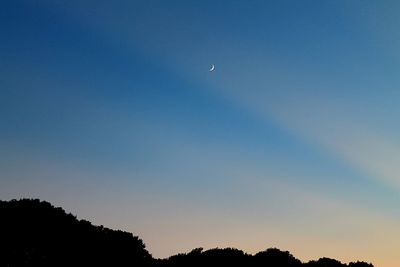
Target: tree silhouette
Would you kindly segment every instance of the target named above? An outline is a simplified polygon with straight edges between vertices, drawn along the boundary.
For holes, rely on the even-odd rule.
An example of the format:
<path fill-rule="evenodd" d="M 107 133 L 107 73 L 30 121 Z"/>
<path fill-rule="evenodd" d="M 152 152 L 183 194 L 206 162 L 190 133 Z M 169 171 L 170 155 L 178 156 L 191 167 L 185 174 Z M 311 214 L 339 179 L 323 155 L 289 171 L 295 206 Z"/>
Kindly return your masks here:
<path fill-rule="evenodd" d="M 353 262 L 349 263 L 348 267 L 349 266 L 350 267 L 372 267 L 374 266 L 370 263 L 363 262 L 357 261 L 359 262 Z"/>
<path fill-rule="evenodd" d="M 152 257 L 145 248 L 144 243 L 138 237 L 134 237 L 131 233 L 116 231 L 100 226 L 93 226 L 90 222 L 83 220 L 78 220 L 75 216 L 65 213 L 64 209 L 52 207 L 51 203 L 25 199 L 20 201 L 0 202 L 0 220 L 1 251 L 4 256 L 0 258 L 0 266 L 125 266 L 150 265 Z"/>
<path fill-rule="evenodd" d="M 344 267 L 348 265 L 346 265 L 341 263 L 341 262 L 334 259 L 327 258 L 323 257 L 325 258 L 320 258 L 319 260 L 315 261 L 311 261 L 306 264 L 307 267 Z"/>
<path fill-rule="evenodd" d="M 268 262 L 270 267 L 296 267 L 301 266 L 301 261 L 297 259 L 287 251 L 282 251 L 276 248 L 271 248 L 264 251 L 257 253 L 254 257 L 257 266 L 262 266 L 263 262 Z"/>
<path fill-rule="evenodd" d="M 154 259 L 146 249 L 142 240 L 130 233 L 111 229 L 101 226 L 95 226 L 85 220 L 78 220 L 75 216 L 66 213 L 63 209 L 54 207 L 50 203 L 34 199 L 21 199 L 23 200 L 0 201 L 0 267 L 55 267 L 80 266 L 145 267 L 200 267 L 233 266 L 258 267 L 374 267 L 371 263 L 359 262 L 352 262 L 347 265 L 333 259 L 325 258 L 304 263 L 297 259 L 287 251 L 282 251 L 276 248 L 271 248 L 253 255 L 248 254 L 235 248 L 217 248 L 206 250 L 202 248 L 196 248 L 187 253 L 181 253 L 165 259 Z"/>

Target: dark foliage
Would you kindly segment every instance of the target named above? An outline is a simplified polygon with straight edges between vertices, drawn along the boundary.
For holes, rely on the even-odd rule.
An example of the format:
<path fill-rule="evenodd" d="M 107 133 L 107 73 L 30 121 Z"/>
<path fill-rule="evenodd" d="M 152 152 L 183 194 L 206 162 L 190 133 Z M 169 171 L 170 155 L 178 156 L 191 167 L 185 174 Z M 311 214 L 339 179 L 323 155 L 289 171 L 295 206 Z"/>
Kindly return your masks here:
<path fill-rule="evenodd" d="M 145 249 L 143 242 L 138 237 L 134 237 L 131 233 L 116 231 L 100 226 L 93 226 L 90 222 L 83 220 L 78 220 L 73 215 L 65 213 L 63 209 L 54 207 L 49 203 L 36 200 L 29 200 L 25 199 L 20 201 L 0 202 L 0 236 L 1 240 L 0 247 L 1 251 L 0 266 L 39 266 L 43 267 L 68 266 L 142 266 L 151 262 L 151 256 Z"/>
<path fill-rule="evenodd" d="M 248 266 L 249 261 L 251 260 L 251 256 L 238 249 L 230 248 L 221 249 L 217 248 L 205 251 L 201 248 L 197 248 L 186 254 L 180 254 L 176 255 L 164 260 L 160 261 L 158 266 L 172 267 L 189 266 L 195 267 L 206 266 Z"/>
<path fill-rule="evenodd" d="M 358 261 L 359 262 L 352 262 L 347 266 L 352 267 L 375 267 L 372 264 Z"/>
<path fill-rule="evenodd" d="M 275 248 L 271 248 L 264 251 L 258 253 L 254 256 L 256 264 L 256 266 L 261 266 L 263 262 L 268 262 L 269 266 L 277 266 L 294 267 L 298 267 L 302 265 L 301 261 L 297 259 L 287 251 L 280 251 L 279 249 Z"/>
<path fill-rule="evenodd" d="M 314 261 L 303 263 L 288 252 L 275 248 L 271 248 L 253 255 L 247 254 L 240 250 L 233 248 L 217 248 L 204 251 L 202 248 L 197 248 L 188 253 L 184 253 L 172 256 L 166 259 L 153 259 L 141 239 L 127 232 L 111 230 L 102 226 L 95 226 L 84 220 L 78 220 L 75 216 L 66 213 L 63 209 L 53 207 L 50 203 L 37 200 L 22 199 L 24 200 L 0 201 L 0 267 L 34 267 L 39 266 L 43 267 L 56 266 L 109 266 L 118 267 L 122 266 L 165 267 L 199 267 L 228 266 L 273 267 L 371 267 L 374 265 L 363 262 L 355 262 L 347 265 L 333 259 L 324 258 Z"/>

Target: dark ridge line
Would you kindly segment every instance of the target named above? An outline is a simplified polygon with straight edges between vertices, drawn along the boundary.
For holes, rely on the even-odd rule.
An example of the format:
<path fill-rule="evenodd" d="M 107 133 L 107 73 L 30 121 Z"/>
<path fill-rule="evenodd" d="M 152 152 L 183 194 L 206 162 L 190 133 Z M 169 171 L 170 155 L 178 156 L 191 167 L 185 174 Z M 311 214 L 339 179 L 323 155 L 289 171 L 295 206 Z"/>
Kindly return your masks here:
<path fill-rule="evenodd" d="M 48 202 L 37 199 L 13 199 L 9 201 L 0 201 L 0 266 L 14 267 L 81 266 L 104 266 L 173 267 L 228 266 L 275 267 L 374 267 L 371 263 L 359 261 L 346 264 L 334 259 L 324 257 L 317 260 L 302 262 L 287 251 L 282 251 L 277 248 L 270 248 L 254 254 L 250 254 L 235 248 L 214 248 L 206 250 L 202 248 L 196 248 L 186 253 L 181 253 L 162 259 L 153 257 L 146 249 L 144 242 L 137 236 L 125 231 L 113 230 L 102 225 L 97 226 L 86 220 L 80 220 L 60 207 L 55 207 Z"/>

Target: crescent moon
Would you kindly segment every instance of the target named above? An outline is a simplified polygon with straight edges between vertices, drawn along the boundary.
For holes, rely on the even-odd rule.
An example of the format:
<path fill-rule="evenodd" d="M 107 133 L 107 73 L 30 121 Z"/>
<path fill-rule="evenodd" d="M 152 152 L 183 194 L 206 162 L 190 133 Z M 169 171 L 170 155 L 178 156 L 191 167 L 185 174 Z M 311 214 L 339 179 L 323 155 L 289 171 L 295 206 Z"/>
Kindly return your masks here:
<path fill-rule="evenodd" d="M 210 72 L 214 71 L 215 67 L 215 66 L 216 65 L 212 64 L 210 69 L 209 70 Z"/>

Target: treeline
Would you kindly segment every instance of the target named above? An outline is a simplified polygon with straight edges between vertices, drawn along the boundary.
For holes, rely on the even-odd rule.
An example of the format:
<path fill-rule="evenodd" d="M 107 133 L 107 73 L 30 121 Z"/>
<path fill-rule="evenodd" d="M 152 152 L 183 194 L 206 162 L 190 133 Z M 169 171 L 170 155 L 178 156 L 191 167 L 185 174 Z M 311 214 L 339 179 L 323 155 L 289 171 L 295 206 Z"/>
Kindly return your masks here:
<path fill-rule="evenodd" d="M 233 266 L 266 267 L 373 267 L 373 265 L 365 262 L 353 262 L 348 264 L 344 264 L 334 259 L 326 258 L 322 258 L 316 261 L 311 261 L 304 263 L 297 259 L 287 251 L 282 251 L 276 248 L 271 248 L 253 255 L 247 254 L 240 250 L 233 248 L 226 248 L 222 249 L 218 248 L 204 251 L 202 248 L 197 248 L 186 254 L 180 254 L 172 256 L 167 259 L 158 260 L 158 266 L 167 267 L 178 267 L 189 266 L 193 267 L 216 266 Z"/>
<path fill-rule="evenodd" d="M 21 199 L 23 200 L 0 201 L 0 267 L 42 267 L 103 266 L 118 267 L 122 266 L 155 267 L 181 267 L 238 266 L 263 267 L 374 267 L 370 263 L 360 262 L 345 264 L 333 259 L 324 258 L 314 261 L 303 263 L 288 252 L 273 248 L 251 255 L 237 249 L 232 248 L 203 250 L 202 248 L 197 248 L 188 253 L 184 253 L 172 256 L 166 259 L 154 259 L 146 249 L 142 240 L 128 232 L 112 230 L 102 226 L 95 226 L 84 220 L 78 220 L 75 216 L 68 214 L 61 208 L 55 208 L 50 203 L 34 199 Z"/>
<path fill-rule="evenodd" d="M 63 209 L 53 207 L 50 203 L 37 200 L 25 200 L 0 202 L 0 242 L 1 250 L 0 266 L 18 267 L 23 266 L 59 267 L 90 266 L 145 266 L 152 262 L 152 257 L 141 240 L 130 233 L 112 230 L 101 226 L 95 226 L 84 220 L 78 220 L 75 216 L 66 213 Z"/>

